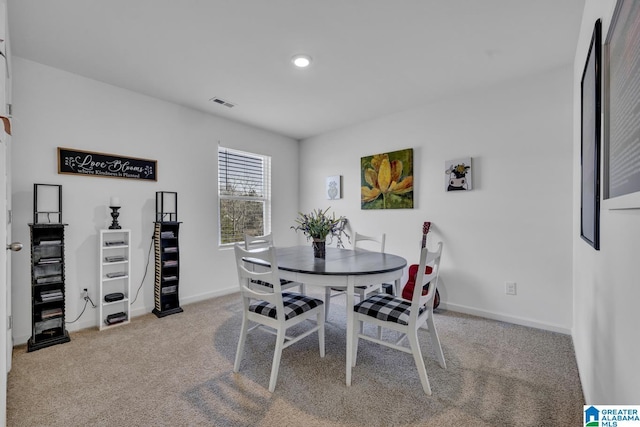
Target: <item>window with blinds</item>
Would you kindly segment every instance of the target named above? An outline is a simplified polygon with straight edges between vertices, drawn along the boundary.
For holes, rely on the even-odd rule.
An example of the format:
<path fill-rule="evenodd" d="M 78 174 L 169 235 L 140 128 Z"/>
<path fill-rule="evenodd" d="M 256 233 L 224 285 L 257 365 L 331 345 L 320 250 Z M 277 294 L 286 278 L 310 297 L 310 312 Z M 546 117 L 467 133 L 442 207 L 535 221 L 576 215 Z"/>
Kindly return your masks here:
<path fill-rule="evenodd" d="M 244 233 L 255 236 L 267 234 L 270 229 L 270 157 L 266 156 L 218 147 L 218 179 L 220 244 L 227 244 L 244 241 Z"/>

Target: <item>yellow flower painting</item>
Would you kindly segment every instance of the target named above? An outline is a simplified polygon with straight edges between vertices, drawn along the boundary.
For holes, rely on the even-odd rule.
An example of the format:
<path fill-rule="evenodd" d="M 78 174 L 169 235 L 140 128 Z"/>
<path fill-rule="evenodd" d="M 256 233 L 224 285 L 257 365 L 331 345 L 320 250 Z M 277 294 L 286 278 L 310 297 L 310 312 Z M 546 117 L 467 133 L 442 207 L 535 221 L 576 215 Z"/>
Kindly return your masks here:
<path fill-rule="evenodd" d="M 361 158 L 361 209 L 413 209 L 413 148 L 398 151 L 374 155 Z"/>

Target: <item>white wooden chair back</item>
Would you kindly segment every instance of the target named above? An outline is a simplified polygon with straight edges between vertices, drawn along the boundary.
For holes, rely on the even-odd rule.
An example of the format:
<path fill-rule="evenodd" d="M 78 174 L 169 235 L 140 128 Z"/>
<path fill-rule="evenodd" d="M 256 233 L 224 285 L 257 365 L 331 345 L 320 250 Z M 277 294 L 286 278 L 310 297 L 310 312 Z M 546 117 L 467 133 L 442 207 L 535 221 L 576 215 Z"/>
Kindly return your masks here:
<path fill-rule="evenodd" d="M 248 251 L 253 251 L 257 249 L 267 248 L 274 246 L 273 235 L 270 233 L 262 236 L 252 236 L 244 234 L 244 249 Z M 305 285 L 301 283 L 287 280 L 280 280 L 281 290 L 287 290 L 295 287 L 299 287 L 299 292 L 305 294 Z M 252 282 L 253 289 L 265 287 L 259 282 Z M 250 270 L 255 270 L 254 264 L 247 267 Z"/>
<path fill-rule="evenodd" d="M 353 247 L 358 248 L 378 251 L 379 252 L 384 252 L 385 248 L 385 243 L 386 235 L 385 233 L 375 236 L 369 236 L 356 232 L 354 234 L 354 240 Z"/>
<path fill-rule="evenodd" d="M 278 271 L 276 248 L 272 246 L 250 250 L 245 250 L 240 244 L 236 244 L 234 247 L 240 288 L 245 306 L 247 309 L 251 300 L 261 300 L 266 301 L 275 305 L 277 310 L 278 316 L 284 316 L 284 309 L 283 305 L 281 283 Z M 268 266 L 261 266 L 255 270 L 247 268 L 246 258 L 251 258 L 260 261 Z M 250 285 L 252 281 L 269 283 L 274 286 L 272 288 L 260 287 L 260 290 L 253 289 Z"/>
<path fill-rule="evenodd" d="M 429 251 L 425 246 L 421 250 L 420 261 L 419 265 L 411 303 L 411 320 L 420 323 L 422 323 L 417 320 L 432 315 L 433 310 L 434 296 L 437 289 L 439 274 L 439 267 L 442 253 L 443 243 L 438 241 L 437 250 Z M 428 292 L 426 295 L 422 295 L 423 287 L 429 283 Z M 431 267 L 431 270 L 427 275 L 426 270 L 427 265 Z M 420 314 L 420 307 L 427 308 Z"/>
<path fill-rule="evenodd" d="M 273 237 L 272 233 L 261 236 L 251 236 L 245 234 L 244 239 L 244 246 L 245 250 L 249 250 L 266 247 L 273 246 Z"/>

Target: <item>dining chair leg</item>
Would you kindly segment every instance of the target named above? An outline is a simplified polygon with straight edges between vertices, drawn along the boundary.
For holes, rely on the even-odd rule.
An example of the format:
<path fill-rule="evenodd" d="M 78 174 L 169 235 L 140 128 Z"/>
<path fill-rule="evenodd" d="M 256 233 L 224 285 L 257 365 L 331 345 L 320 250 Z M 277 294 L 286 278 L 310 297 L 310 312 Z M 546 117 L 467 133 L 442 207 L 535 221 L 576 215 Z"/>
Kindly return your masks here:
<path fill-rule="evenodd" d="M 319 339 L 319 346 L 320 354 L 321 358 L 325 356 L 325 330 L 324 326 L 325 320 L 324 311 L 319 309 L 317 316 L 318 335 Z"/>
<path fill-rule="evenodd" d="M 431 343 L 434 349 L 434 351 L 441 367 L 446 370 L 446 362 L 444 356 L 439 339 L 435 324 L 431 312 L 428 318 L 427 317 L 427 322 L 431 338 Z"/>
<path fill-rule="evenodd" d="M 423 387 L 424 392 L 428 395 L 432 394 L 424 362 L 420 348 L 417 335 L 417 330 L 411 332 L 407 334 L 414 359 L 419 375 L 421 383 Z"/>
<path fill-rule="evenodd" d="M 239 371 L 240 364 L 242 357 L 245 343 L 248 332 L 248 325 L 249 321 L 243 314 L 243 316 L 241 327 L 240 336 L 238 343 L 235 360 L 234 365 L 234 373 Z"/>
<path fill-rule="evenodd" d="M 269 386 L 269 391 L 272 392 L 274 391 L 276 385 L 280 362 L 286 336 L 285 335 L 286 330 L 284 329 L 278 328 L 277 333 L 276 344 L 274 352 L 271 374 Z"/>

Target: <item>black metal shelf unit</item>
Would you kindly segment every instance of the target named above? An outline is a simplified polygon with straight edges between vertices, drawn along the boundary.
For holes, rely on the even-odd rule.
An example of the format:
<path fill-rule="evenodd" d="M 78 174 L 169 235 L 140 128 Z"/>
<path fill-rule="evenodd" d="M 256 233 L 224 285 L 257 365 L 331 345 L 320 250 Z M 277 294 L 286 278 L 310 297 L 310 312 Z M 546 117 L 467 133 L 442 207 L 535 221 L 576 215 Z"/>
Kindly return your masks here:
<path fill-rule="evenodd" d="M 155 222 L 154 232 L 155 262 L 154 308 L 152 311 L 156 316 L 162 317 L 184 311 L 179 304 L 179 280 L 180 276 L 179 243 L 179 230 L 180 222 Z"/>
<path fill-rule="evenodd" d="M 64 239 L 64 228 L 67 224 L 42 223 L 44 224 L 29 224 L 31 239 L 31 282 L 32 310 L 32 334 L 28 342 L 28 352 L 33 351 L 53 345 L 69 342 L 70 338 L 65 326 L 65 262 Z"/>

